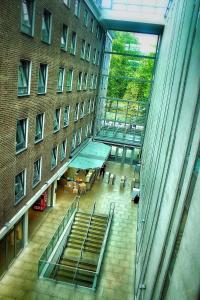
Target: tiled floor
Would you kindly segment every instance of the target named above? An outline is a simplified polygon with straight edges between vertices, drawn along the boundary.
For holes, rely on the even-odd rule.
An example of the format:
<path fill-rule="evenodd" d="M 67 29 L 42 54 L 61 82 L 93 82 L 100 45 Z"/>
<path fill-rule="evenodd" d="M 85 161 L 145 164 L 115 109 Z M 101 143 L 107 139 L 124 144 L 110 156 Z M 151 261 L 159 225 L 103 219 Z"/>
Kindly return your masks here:
<path fill-rule="evenodd" d="M 108 170 L 117 175 L 115 185 L 109 185 L 99 180 L 95 184 L 91 190 L 81 197 L 80 204 L 81 209 L 86 211 L 90 210 L 95 200 L 97 204 L 97 212 L 108 212 L 109 208 L 111 202 L 115 202 L 115 213 L 107 246 L 103 262 L 102 270 L 97 289 L 95 293 L 89 291 L 85 289 L 78 289 L 67 285 L 46 280 L 38 280 L 37 275 L 37 270 L 38 260 L 57 227 L 70 204 L 74 196 L 64 192 L 58 187 L 56 208 L 49 211 L 43 221 L 39 226 L 25 250 L 23 251 L 7 273 L 0 282 L 0 299 L 5 300 L 21 299 L 22 300 L 54 300 L 58 299 L 73 300 L 133 300 L 134 272 L 135 244 L 136 225 L 137 207 L 131 202 L 130 185 L 132 174 L 132 170 L 130 166 L 126 165 L 122 166 L 116 163 L 108 163 L 107 171 Z M 120 189 L 120 175 L 125 175 L 129 177 L 127 185 L 124 189 Z"/>

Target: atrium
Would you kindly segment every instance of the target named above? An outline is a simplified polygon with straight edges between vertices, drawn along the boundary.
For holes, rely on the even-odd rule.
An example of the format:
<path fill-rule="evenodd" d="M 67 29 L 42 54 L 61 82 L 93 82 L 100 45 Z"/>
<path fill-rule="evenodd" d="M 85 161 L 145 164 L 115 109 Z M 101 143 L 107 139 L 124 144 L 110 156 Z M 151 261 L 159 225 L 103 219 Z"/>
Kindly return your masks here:
<path fill-rule="evenodd" d="M 1 0 L 0 5 L 0 123 L 0 300 L 58 299 L 81 300 L 178 300 L 197 300 L 200 296 L 200 261 L 199 257 L 200 237 L 199 226 L 200 204 L 200 71 L 200 0 Z"/>

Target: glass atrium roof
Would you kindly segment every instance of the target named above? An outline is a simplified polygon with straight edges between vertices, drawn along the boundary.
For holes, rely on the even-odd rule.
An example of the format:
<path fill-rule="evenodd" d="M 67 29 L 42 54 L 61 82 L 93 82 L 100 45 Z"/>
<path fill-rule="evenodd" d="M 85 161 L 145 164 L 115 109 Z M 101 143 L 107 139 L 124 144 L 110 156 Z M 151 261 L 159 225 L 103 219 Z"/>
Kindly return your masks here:
<path fill-rule="evenodd" d="M 101 11 L 102 19 L 110 19 L 117 20 L 143 22 L 160 24 L 164 24 L 164 17 L 167 7 L 169 0 L 105 0 L 99 1 L 101 0 L 95 0 L 96 4 L 97 4 Z"/>

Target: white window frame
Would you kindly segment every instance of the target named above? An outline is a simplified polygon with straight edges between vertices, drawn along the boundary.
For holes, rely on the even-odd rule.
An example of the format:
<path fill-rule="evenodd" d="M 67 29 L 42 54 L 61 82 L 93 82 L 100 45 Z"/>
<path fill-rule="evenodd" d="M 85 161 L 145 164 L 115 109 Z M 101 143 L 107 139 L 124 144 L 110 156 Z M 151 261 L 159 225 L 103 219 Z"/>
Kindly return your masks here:
<path fill-rule="evenodd" d="M 22 120 L 25 120 L 26 131 L 25 134 L 25 147 L 21 149 L 18 150 L 16 149 L 16 154 L 18 154 L 26 150 L 27 149 L 28 141 L 28 126 L 29 122 L 28 118 L 24 118 L 24 119 L 17 120 L 17 122 Z M 16 136 L 17 134 L 17 123 L 16 124 Z M 16 143 L 16 147 L 17 147 L 17 141 Z"/>
<path fill-rule="evenodd" d="M 83 90 L 87 90 L 88 78 L 88 73 L 84 73 L 83 80 Z M 85 79 L 86 77 L 86 81 Z"/>
<path fill-rule="evenodd" d="M 85 59 L 86 51 L 86 42 L 83 38 L 82 40 L 81 45 L 81 58 L 84 59 Z M 82 47 L 84 47 L 84 51 L 82 51 Z"/>
<path fill-rule="evenodd" d="M 77 43 L 77 33 L 74 31 L 73 30 L 71 37 L 70 53 L 70 54 L 75 55 L 76 55 Z M 75 40 L 74 47 L 71 46 L 73 46 L 73 37 L 75 37 L 75 39 L 74 42 Z"/>
<path fill-rule="evenodd" d="M 84 111 L 85 103 L 83 100 L 80 104 L 80 119 L 84 117 L 85 112 Z"/>
<path fill-rule="evenodd" d="M 38 89 L 37 94 L 42 95 L 42 94 L 46 94 L 47 93 L 47 89 L 48 75 L 48 65 L 46 64 L 40 63 L 40 65 L 38 75 Z M 45 80 L 44 91 L 40 92 L 39 90 L 39 86 L 40 74 L 41 65 L 45 66 L 46 70 L 44 71 L 46 72 L 45 76 Z"/>
<path fill-rule="evenodd" d="M 64 161 L 62 160 L 66 159 L 66 153 L 67 145 L 67 141 L 65 138 L 65 141 L 64 139 L 60 145 L 60 148 L 63 147 L 63 143 L 65 143 L 65 147 L 64 152 L 65 155 L 62 159 L 61 152 L 61 148 L 60 151 L 60 161 Z"/>
<path fill-rule="evenodd" d="M 21 32 L 22 32 L 28 35 L 33 37 L 34 35 L 34 29 L 35 25 L 34 27 L 35 19 L 35 0 L 32 0 L 33 4 L 33 9 L 31 19 L 31 24 L 30 31 L 26 29 L 29 27 L 23 23 L 23 18 L 24 20 L 23 15 L 24 17 L 23 10 L 23 2 L 26 2 L 26 0 L 22 0 L 21 3 Z"/>
<path fill-rule="evenodd" d="M 54 113 L 53 122 L 54 123 L 55 119 L 54 118 L 57 110 L 58 111 L 59 111 L 58 127 L 58 129 L 54 129 L 54 124 L 53 125 L 53 132 L 55 133 L 59 131 L 60 129 L 60 122 L 61 110 L 62 109 L 59 108 L 55 109 Z"/>
<path fill-rule="evenodd" d="M 67 127 L 69 124 L 70 110 L 70 106 L 69 105 L 64 107 L 63 116 L 63 127 Z M 64 117 L 65 109 L 68 108 L 68 113 L 67 120 L 67 124 L 64 124 Z"/>
<path fill-rule="evenodd" d="M 86 59 L 89 63 L 90 60 L 91 52 L 91 44 L 89 43 L 87 43 L 86 50 Z M 88 48 L 88 46 L 89 46 L 89 47 Z M 89 50 L 89 51 L 88 52 L 88 50 Z"/>
<path fill-rule="evenodd" d="M 40 113 L 36 115 L 35 120 L 35 138 L 36 136 L 36 128 L 37 120 L 37 116 L 42 115 L 42 135 L 41 139 L 40 139 L 36 141 L 35 139 L 35 144 L 39 143 L 40 142 L 44 139 L 44 125 L 45 117 L 45 113 Z"/>
<path fill-rule="evenodd" d="M 38 158 L 38 159 L 34 161 L 33 166 L 33 175 L 32 186 L 33 188 L 39 184 L 40 181 L 41 183 L 41 179 L 42 167 L 42 157 Z M 38 161 L 40 161 L 39 177 L 39 180 L 38 181 L 34 183 L 34 164 Z"/>
<path fill-rule="evenodd" d="M 52 15 L 50 11 L 46 9 L 43 10 L 42 19 L 42 26 L 43 28 L 44 17 L 45 11 L 48 12 L 50 18 L 49 27 L 49 34 L 48 41 L 44 39 L 43 40 L 42 28 L 41 31 L 41 38 L 42 42 L 43 42 L 47 44 L 51 44 L 52 27 Z"/>
<path fill-rule="evenodd" d="M 85 8 L 83 17 L 83 21 L 85 26 L 88 27 L 89 13 L 87 9 Z"/>
<path fill-rule="evenodd" d="M 58 159 L 58 145 L 57 145 L 51 149 L 51 170 L 55 169 L 57 167 Z M 55 148 L 56 150 L 56 162 L 55 166 L 52 167 L 52 153 Z"/>
<path fill-rule="evenodd" d="M 66 77 L 66 88 L 67 92 L 71 92 L 72 91 L 73 83 L 73 79 L 74 71 L 71 69 L 70 68 L 67 72 Z M 70 71 L 71 73 L 71 84 L 70 88 L 68 88 L 67 83 L 67 77 L 69 76 L 67 76 Z"/>
<path fill-rule="evenodd" d="M 67 25 L 63 23 L 62 30 L 61 41 L 60 46 L 61 50 L 66 52 L 67 51 L 68 43 L 68 35 L 69 29 Z M 66 40 L 65 45 L 63 44 L 62 43 L 62 38 L 64 41 L 63 35 L 64 37 L 64 27 L 66 30 Z M 64 47 L 62 46 L 64 45 Z"/>
<path fill-rule="evenodd" d="M 83 73 L 84 72 L 79 72 L 78 75 L 77 87 L 77 91 L 81 91 L 82 87 Z"/>
<path fill-rule="evenodd" d="M 17 205 L 26 195 L 26 182 L 27 178 L 26 177 L 27 173 L 26 169 L 24 169 L 15 176 L 15 183 L 14 187 L 15 185 L 14 194 L 14 200 L 15 198 L 14 202 L 14 205 Z M 24 178 L 23 182 L 24 180 L 23 187 L 23 194 L 16 202 L 16 197 L 15 193 L 16 187 L 16 177 L 20 175 L 23 171 L 24 173 Z"/>
<path fill-rule="evenodd" d="M 64 84 L 65 72 L 65 68 L 63 67 L 59 67 L 58 71 L 57 80 L 57 93 L 62 93 L 64 89 Z M 59 84 L 58 86 L 59 82 L 59 78 L 60 70 L 62 70 L 62 81 L 61 90 L 59 90 Z"/>
<path fill-rule="evenodd" d="M 70 8 L 71 2 L 71 0 L 63 0 L 64 4 L 69 8 Z"/>
<path fill-rule="evenodd" d="M 74 122 L 77 122 L 79 118 L 79 116 L 80 104 L 78 103 L 77 102 L 75 107 L 74 114 Z"/>
<path fill-rule="evenodd" d="M 95 24 L 94 18 L 91 18 L 91 25 L 90 30 L 93 34 L 94 30 L 94 22 Z"/>
<path fill-rule="evenodd" d="M 74 12 L 75 16 L 79 18 L 80 17 L 81 5 L 81 1 L 79 0 L 75 0 L 75 7 Z M 78 6 L 76 6 L 76 3 L 78 3 Z"/>
<path fill-rule="evenodd" d="M 20 63 L 21 65 L 21 61 L 29 62 L 28 63 L 28 79 L 27 83 L 28 83 L 27 89 L 27 93 L 19 93 L 19 78 L 20 72 L 18 68 L 18 96 L 21 97 L 25 96 L 30 95 L 31 78 L 32 66 L 32 62 L 30 60 L 24 59 L 20 59 Z M 20 69 L 20 65 L 19 66 Z"/>

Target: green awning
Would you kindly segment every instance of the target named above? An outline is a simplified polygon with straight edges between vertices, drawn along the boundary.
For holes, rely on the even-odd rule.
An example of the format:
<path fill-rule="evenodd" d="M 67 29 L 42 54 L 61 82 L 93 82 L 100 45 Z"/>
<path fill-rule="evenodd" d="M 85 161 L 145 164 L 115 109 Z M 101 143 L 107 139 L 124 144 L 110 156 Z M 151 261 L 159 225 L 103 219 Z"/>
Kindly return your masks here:
<path fill-rule="evenodd" d="M 104 163 L 107 159 L 110 153 L 111 147 L 102 143 L 94 142 L 90 141 L 85 148 L 81 150 L 77 157 L 69 164 L 69 167 L 79 169 L 94 169 L 101 168 Z"/>

